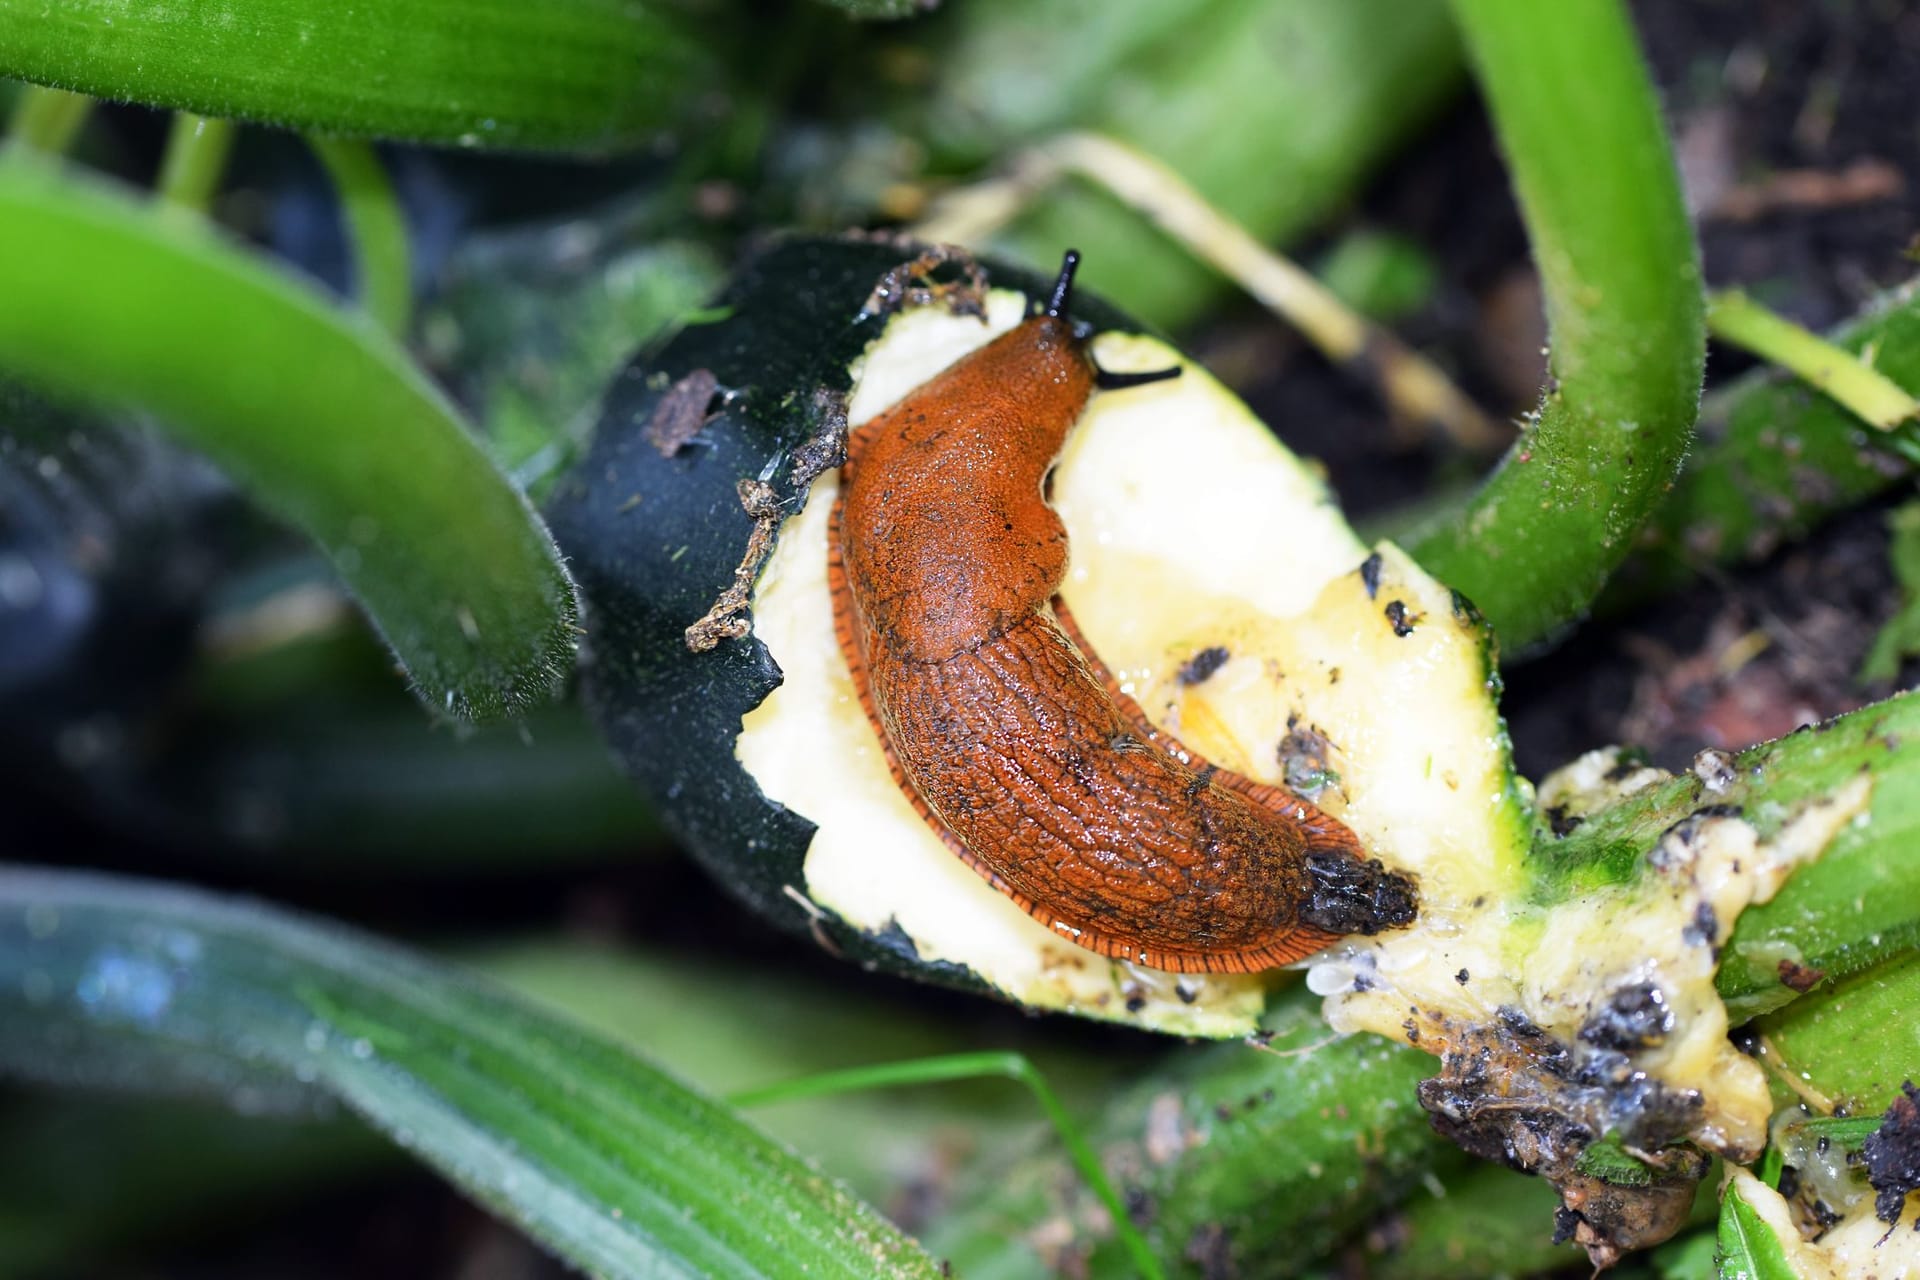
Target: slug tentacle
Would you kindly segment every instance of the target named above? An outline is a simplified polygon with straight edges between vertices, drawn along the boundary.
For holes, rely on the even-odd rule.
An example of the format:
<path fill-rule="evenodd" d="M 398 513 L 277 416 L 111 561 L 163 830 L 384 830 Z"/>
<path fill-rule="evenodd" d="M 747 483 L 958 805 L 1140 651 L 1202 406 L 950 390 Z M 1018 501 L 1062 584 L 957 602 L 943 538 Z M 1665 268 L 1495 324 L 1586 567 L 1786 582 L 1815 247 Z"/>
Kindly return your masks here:
<path fill-rule="evenodd" d="M 1084 949 L 1171 971 L 1250 971 L 1296 961 L 1342 936 L 1406 923 L 1412 913 L 1412 882 L 1365 859 L 1351 831 L 1304 801 L 1203 761 L 1151 723 L 1079 636 L 1056 596 L 1067 566 L 1066 531 L 1043 492 L 1048 471 L 1098 386 L 1138 386 L 1179 372 L 1102 375 L 1067 316 L 1077 255 L 1069 252 L 1044 310 L 936 376 L 902 402 L 853 431 L 831 523 L 829 574 L 837 635 L 859 696 L 903 792 L 958 856 L 1027 912 Z"/>

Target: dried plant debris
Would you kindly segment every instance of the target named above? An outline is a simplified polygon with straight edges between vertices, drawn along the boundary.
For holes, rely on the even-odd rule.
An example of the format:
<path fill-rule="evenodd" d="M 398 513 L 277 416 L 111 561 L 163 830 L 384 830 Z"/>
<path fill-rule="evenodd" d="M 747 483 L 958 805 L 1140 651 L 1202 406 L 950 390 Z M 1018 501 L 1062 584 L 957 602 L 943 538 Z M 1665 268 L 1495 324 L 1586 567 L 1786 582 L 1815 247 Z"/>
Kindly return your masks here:
<path fill-rule="evenodd" d="M 711 370 L 699 368 L 671 384 L 656 403 L 645 430 L 645 438 L 663 457 L 672 457 L 691 442 L 712 418 L 714 401 L 721 394 L 716 377 Z"/>
<path fill-rule="evenodd" d="M 741 479 L 736 486 L 742 509 L 753 522 L 747 545 L 728 585 L 699 620 L 687 627 L 684 638 L 689 651 L 709 652 L 723 640 L 744 637 L 752 627 L 749 618 L 751 592 L 759 571 L 775 544 L 780 525 L 805 503 L 810 486 L 819 476 L 840 466 L 846 459 L 847 417 L 845 395 L 821 388 L 813 399 L 814 430 L 787 460 L 787 490 L 799 497 L 785 501 L 765 478 Z M 689 379 L 681 380 L 661 402 L 669 401 Z M 666 449 L 650 434 L 649 439 L 669 455 L 676 450 Z"/>
<path fill-rule="evenodd" d="M 1920 1090 L 1909 1080 L 1903 1082 L 1901 1095 L 1890 1105 L 1879 1129 L 1865 1140 L 1862 1150 L 1870 1184 L 1875 1190 L 1875 1215 L 1890 1226 L 1899 1223 L 1908 1195 L 1920 1188 Z"/>
<path fill-rule="evenodd" d="M 1871 795 L 1864 778 L 1800 810 L 1765 837 L 1701 778 L 1699 807 L 1670 826 L 1637 862 L 1575 884 L 1538 865 L 1501 875 L 1472 865 L 1422 867 L 1422 918 L 1410 933 L 1331 948 L 1309 973 L 1309 986 L 1328 996 L 1327 1017 L 1338 1030 L 1372 1030 L 1436 1053 L 1442 1069 L 1418 1094 L 1436 1128 L 1466 1150 L 1549 1180 L 1563 1197 L 1558 1226 L 1601 1266 L 1664 1238 L 1684 1222 L 1709 1154 L 1749 1162 L 1764 1149 L 1772 1107 L 1764 1071 L 1729 1044 L 1727 1011 L 1713 983 L 1721 950 L 1743 908 L 1771 896 L 1794 868 L 1816 857 Z M 1595 752 L 1542 782 L 1538 796 L 1543 823 L 1555 831 L 1575 829 L 1601 808 L 1670 777 L 1623 752 Z"/>
<path fill-rule="evenodd" d="M 1515 1008 L 1506 1005 L 1488 1025 L 1462 1026 L 1446 1018 L 1408 1018 L 1414 1032 L 1443 1022 L 1442 1075 L 1422 1083 L 1418 1095 L 1436 1130 L 1472 1154 L 1545 1178 L 1561 1193 L 1562 1207 L 1556 1218 L 1556 1240 L 1572 1240 L 1586 1248 L 1596 1267 L 1611 1266 L 1623 1253 L 1665 1240 L 1685 1222 L 1708 1158 L 1684 1142 L 1697 1127 L 1705 1104 L 1699 1091 L 1673 1089 L 1632 1066 L 1618 1042 L 1645 1033 L 1653 1022 L 1643 1013 L 1630 1014 L 1624 1035 L 1613 1013 L 1598 1015 L 1606 1046 L 1578 1040 L 1570 1047 Z M 1608 1004 L 1657 1009 L 1638 987 L 1618 991 Z M 1619 1153 L 1608 1163 L 1589 1158 L 1600 1149 Z"/>

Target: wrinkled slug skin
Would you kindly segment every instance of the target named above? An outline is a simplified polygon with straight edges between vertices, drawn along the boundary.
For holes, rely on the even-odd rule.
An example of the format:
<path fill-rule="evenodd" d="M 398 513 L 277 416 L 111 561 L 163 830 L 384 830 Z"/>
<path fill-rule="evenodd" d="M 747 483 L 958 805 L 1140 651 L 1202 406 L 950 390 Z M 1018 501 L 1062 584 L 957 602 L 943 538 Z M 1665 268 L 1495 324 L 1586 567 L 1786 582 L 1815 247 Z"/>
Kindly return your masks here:
<path fill-rule="evenodd" d="M 1300 918 L 1313 890 L 1309 855 L 1358 855 L 1352 833 L 1299 799 L 1209 765 L 1153 729 L 1063 627 L 1053 605 L 1068 564 L 1067 536 L 1044 492 L 1046 475 L 1096 387 L 1096 370 L 1072 324 L 1054 310 L 1039 314 L 960 361 L 853 433 L 829 540 L 836 627 L 857 688 L 902 787 L 960 858 L 1058 934 L 1092 951 L 1172 971 L 1246 972 L 1292 962 L 1328 945 L 1337 935 Z"/>

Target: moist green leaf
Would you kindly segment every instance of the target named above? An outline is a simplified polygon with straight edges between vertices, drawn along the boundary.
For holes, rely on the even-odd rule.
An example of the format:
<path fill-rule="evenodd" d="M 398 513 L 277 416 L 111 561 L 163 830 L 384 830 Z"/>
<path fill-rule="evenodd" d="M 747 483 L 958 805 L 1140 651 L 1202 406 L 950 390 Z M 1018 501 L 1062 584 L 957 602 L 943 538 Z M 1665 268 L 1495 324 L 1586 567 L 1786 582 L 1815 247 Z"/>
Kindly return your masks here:
<path fill-rule="evenodd" d="M 337 310 L 271 264 L 198 226 L 25 161 L 0 164 L 0 243 L 32 248 L 0 255 L 0 369 L 59 399 L 152 412 L 181 440 L 213 457 L 251 497 L 313 538 L 374 620 L 428 706 L 462 718 L 486 719 L 515 713 L 546 698 L 573 663 L 575 607 L 572 586 L 542 523 L 476 444 L 457 410 L 371 321 Z"/>
<path fill-rule="evenodd" d="M 858 1200 L 720 1105 L 667 1077 L 616 1044 L 454 969 L 364 936 L 257 905 L 147 883 L 92 875 L 12 868 L 0 871 L 0 1074 L 212 1090 L 251 1108 L 297 1101 L 306 1090 L 330 1095 L 584 1271 L 608 1276 L 933 1277 L 937 1268 L 918 1247 Z"/>

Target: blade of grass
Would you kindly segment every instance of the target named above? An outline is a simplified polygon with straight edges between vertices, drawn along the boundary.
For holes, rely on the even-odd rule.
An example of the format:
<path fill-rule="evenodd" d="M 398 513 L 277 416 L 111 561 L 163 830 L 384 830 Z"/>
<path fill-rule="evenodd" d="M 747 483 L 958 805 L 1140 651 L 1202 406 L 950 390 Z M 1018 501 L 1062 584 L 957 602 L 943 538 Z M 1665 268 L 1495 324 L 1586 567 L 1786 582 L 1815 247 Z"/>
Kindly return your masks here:
<path fill-rule="evenodd" d="M 615 1044 L 467 976 L 360 935 L 266 908 L 138 881 L 15 868 L 0 872 L 0 1069 L 56 1080 L 111 1067 L 130 1085 L 167 1075 L 230 1095 L 259 1079 L 329 1092 L 474 1196 L 586 1271 L 611 1276 L 935 1276 L 938 1270 L 920 1249 L 856 1199 L 719 1105 L 668 1078 Z"/>
<path fill-rule="evenodd" d="M 309 4 L 302 0 L 176 0 L 167 4 L 128 4 L 121 0 L 65 0 L 51 8 L 39 0 L 0 0 L 0 74 L 102 97 L 274 125 L 460 146 L 602 151 L 643 146 L 674 121 L 685 96 L 713 83 L 707 58 L 673 9 L 639 0 L 396 0 L 366 5 Z"/>
<path fill-rule="evenodd" d="M 1011 1052 L 980 1052 L 869 1066 L 825 1073 L 729 1095 L 727 1100 L 732 1106 L 745 1109 L 843 1092 L 994 1077 L 1009 1079 L 1024 1085 L 1035 1098 L 1082 1178 L 1110 1215 L 1115 1233 L 1140 1276 L 1153 1280 L 1163 1280 L 1164 1272 L 1132 1222 L 1127 1209 L 1100 1162 L 1045 1079 L 1022 1054 Z"/>
<path fill-rule="evenodd" d="M 1710 298 L 1705 320 L 1712 336 L 1780 365 L 1817 388 L 1873 427 L 1887 431 L 1920 417 L 1920 402 L 1866 361 L 1756 303 L 1741 290 L 1719 292 Z"/>
<path fill-rule="evenodd" d="M 83 125 L 95 101 L 86 95 L 32 84 L 22 94 L 9 117 L 6 140 L 49 156 L 64 154 Z"/>
<path fill-rule="evenodd" d="M 1698 406 L 1705 349 L 1697 253 L 1659 109 L 1623 6 L 1614 0 L 1564 0 L 1548 22 L 1527 0 L 1455 0 L 1454 9 L 1508 158 L 1543 283 L 1552 341 L 1552 382 L 1538 410 L 1500 466 L 1476 493 L 1415 536 L 1409 549 L 1425 568 L 1474 600 L 1511 652 L 1549 640 L 1584 614 L 1678 474 Z"/>
<path fill-rule="evenodd" d="M 175 112 L 156 185 L 156 194 L 161 201 L 173 207 L 205 214 L 224 172 L 236 129 L 231 121 L 206 117 L 187 112 Z"/>
<path fill-rule="evenodd" d="M 372 145 L 360 140 L 314 136 L 309 142 L 334 184 L 350 245 L 361 306 L 388 332 L 403 339 L 409 329 L 412 299 L 408 234 L 405 220 L 387 175 Z"/>
<path fill-rule="evenodd" d="M 39 164 L 0 164 L 0 241 L 35 249 L 0 256 L 0 367 L 58 397 L 153 411 L 186 442 L 212 456 L 258 501 L 314 538 L 372 616 L 428 706 L 465 719 L 510 715 L 546 697 L 573 662 L 573 590 L 543 525 L 475 444 L 456 410 L 383 334 L 324 305 L 311 290 L 228 242 L 93 185 L 66 181 Z"/>

